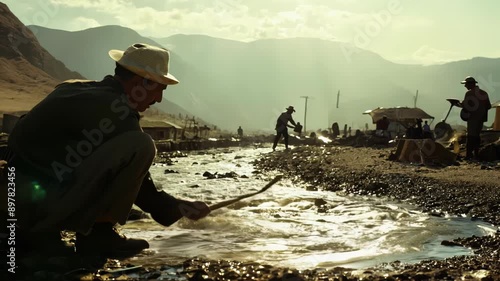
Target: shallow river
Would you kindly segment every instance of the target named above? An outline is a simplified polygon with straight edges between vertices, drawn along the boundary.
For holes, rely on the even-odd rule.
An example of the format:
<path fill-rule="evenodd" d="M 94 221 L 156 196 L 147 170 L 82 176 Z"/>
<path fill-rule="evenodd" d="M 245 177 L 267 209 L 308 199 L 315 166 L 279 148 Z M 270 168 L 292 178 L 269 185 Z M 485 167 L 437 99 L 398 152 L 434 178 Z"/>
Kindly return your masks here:
<path fill-rule="evenodd" d="M 490 225 L 467 218 L 442 218 L 430 216 L 419 211 L 413 206 L 389 201 L 385 198 L 353 196 L 340 196 L 333 192 L 320 191 L 307 191 L 304 185 L 294 184 L 288 180 L 282 180 L 265 192 L 214 212 L 206 218 L 196 222 L 183 219 L 167 229 L 150 220 L 143 220 L 127 224 L 124 231 L 128 236 L 147 238 L 156 254 L 189 258 L 196 256 L 212 259 L 221 259 L 258 262 L 278 266 L 288 266 L 300 269 L 319 267 L 328 268 L 338 266 L 357 268 L 365 268 L 376 264 L 398 260 L 411 263 L 426 259 L 441 259 L 455 255 L 472 254 L 469 250 L 459 247 L 440 246 L 441 241 L 460 237 L 489 234 L 496 230 Z M 252 161 L 269 152 L 270 148 L 235 148 L 224 150 L 212 150 L 204 152 L 190 152 L 188 157 L 173 158 L 174 165 L 157 164 L 150 169 L 158 186 L 175 196 L 214 203 L 261 189 L 275 174 L 253 174 Z M 233 172 L 249 178 L 207 179 L 201 175 L 206 172 L 223 174 Z M 326 212 L 319 211 L 315 199 L 324 199 L 329 207 Z M 178 172 L 165 174 L 166 168 Z"/>

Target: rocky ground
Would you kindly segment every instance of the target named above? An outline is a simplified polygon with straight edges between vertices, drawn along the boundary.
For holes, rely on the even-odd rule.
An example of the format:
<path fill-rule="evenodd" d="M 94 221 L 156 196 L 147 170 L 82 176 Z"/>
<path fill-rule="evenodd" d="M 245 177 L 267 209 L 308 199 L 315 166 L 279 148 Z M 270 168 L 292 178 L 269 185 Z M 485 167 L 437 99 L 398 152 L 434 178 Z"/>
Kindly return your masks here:
<path fill-rule="evenodd" d="M 389 161 L 389 157 L 396 148 L 356 148 L 345 146 L 299 146 L 291 150 L 280 150 L 266 155 L 254 163 L 258 171 L 277 170 L 294 180 L 309 183 L 316 187 L 340 193 L 379 196 L 385 196 L 417 205 L 425 211 L 437 216 L 448 214 L 462 215 L 500 225 L 500 163 L 487 163 L 459 162 L 451 166 L 432 167 Z M 298 270 L 287 268 L 272 267 L 267 265 L 234 261 L 216 261 L 193 259 L 181 260 L 166 256 L 153 255 L 142 259 L 141 266 L 137 266 L 136 258 L 121 260 L 109 259 L 57 258 L 31 257 L 30 262 L 39 269 L 24 280 L 231 280 L 291 280 L 295 281 L 308 280 L 488 280 L 500 280 L 500 231 L 492 236 L 458 238 L 452 241 L 443 241 L 444 245 L 469 247 L 475 250 L 475 256 L 460 256 L 438 261 L 424 261 L 417 264 L 407 265 L 397 261 L 361 271 L 354 271 L 346 268 Z"/>
<path fill-rule="evenodd" d="M 388 161 L 389 156 L 396 149 L 390 148 L 376 149 L 372 148 L 330 147 L 307 147 L 303 146 L 289 151 L 284 151 L 271 154 L 257 162 L 256 166 L 264 170 L 279 170 L 288 176 L 333 191 L 363 195 L 384 196 L 418 205 L 425 211 L 438 216 L 447 214 L 465 215 L 473 219 L 480 219 L 498 226 L 500 222 L 500 163 L 457 162 L 454 166 L 429 167 L 418 165 Z M 363 280 L 376 280 L 386 275 L 388 279 L 441 280 L 452 280 L 464 278 L 491 280 L 500 280 L 500 230 L 493 236 L 458 238 L 453 241 L 443 241 L 445 245 L 470 247 L 475 250 L 476 255 L 455 257 L 441 261 L 426 261 L 413 265 L 404 265 L 397 262 L 391 264 L 391 270 L 369 270 Z"/>

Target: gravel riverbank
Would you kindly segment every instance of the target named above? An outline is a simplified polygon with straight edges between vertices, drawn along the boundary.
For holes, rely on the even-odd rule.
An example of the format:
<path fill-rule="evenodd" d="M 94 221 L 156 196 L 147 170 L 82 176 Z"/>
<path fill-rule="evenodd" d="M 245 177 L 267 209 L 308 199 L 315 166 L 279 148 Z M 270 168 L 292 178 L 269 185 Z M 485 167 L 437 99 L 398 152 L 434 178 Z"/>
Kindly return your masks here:
<path fill-rule="evenodd" d="M 393 149 L 354 148 L 348 147 L 307 147 L 303 146 L 289 151 L 279 151 L 268 155 L 254 164 L 262 170 L 279 170 L 288 176 L 324 189 L 350 194 L 382 196 L 415 204 L 432 215 L 441 216 L 448 214 L 466 216 L 472 219 L 481 219 L 496 226 L 500 226 L 500 163 L 483 164 L 462 162 L 452 166 L 435 168 L 394 162 L 387 160 Z M 412 265 L 405 265 L 397 262 L 390 264 L 390 271 L 385 267 L 367 271 L 368 276 L 364 276 L 363 280 L 380 278 L 380 274 L 393 278 L 422 280 L 433 279 L 439 280 L 468 278 L 490 280 L 500 280 L 500 231 L 496 235 L 481 237 L 466 237 L 442 242 L 451 246 L 461 246 L 473 248 L 476 255 L 455 257 L 440 261 L 426 261 Z"/>
<path fill-rule="evenodd" d="M 496 226 L 500 226 L 500 165 L 496 163 L 483 164 L 462 162 L 448 167 L 429 167 L 392 162 L 388 160 L 393 148 L 376 149 L 370 148 L 300 146 L 288 151 L 282 150 L 265 154 L 253 164 L 258 171 L 278 171 L 293 180 L 308 183 L 313 188 L 319 188 L 342 194 L 388 197 L 392 200 L 399 200 L 419 206 L 422 210 L 436 216 L 457 215 L 468 217 L 472 220 L 481 219 Z M 251 262 L 174 258 L 158 253 L 125 260 L 110 260 L 88 259 L 84 260 L 80 257 L 28 257 L 31 262 L 37 264 L 37 272 L 22 280 L 187 280 L 191 281 L 206 280 L 270 280 L 274 281 L 333 280 L 500 280 L 500 231 L 494 235 L 481 237 L 458 237 L 452 241 L 443 241 L 443 244 L 453 247 L 468 247 L 474 249 L 475 256 L 458 256 L 442 260 L 430 260 L 408 265 L 397 261 L 364 270 L 353 270 L 340 267 L 328 270 L 319 268 L 299 271 L 295 269 L 275 267 Z M 138 264 L 142 266 L 129 267 Z"/>

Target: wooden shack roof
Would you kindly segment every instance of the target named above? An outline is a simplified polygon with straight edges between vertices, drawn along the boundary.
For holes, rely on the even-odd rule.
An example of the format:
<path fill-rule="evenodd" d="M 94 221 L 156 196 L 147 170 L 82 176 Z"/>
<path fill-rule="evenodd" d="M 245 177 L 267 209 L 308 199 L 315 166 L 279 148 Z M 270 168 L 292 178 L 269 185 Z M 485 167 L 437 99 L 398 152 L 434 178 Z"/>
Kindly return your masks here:
<path fill-rule="evenodd" d="M 182 129 L 182 127 L 174 123 L 168 121 L 156 120 L 149 120 L 141 119 L 140 122 L 140 126 L 143 128 L 169 128 Z"/>

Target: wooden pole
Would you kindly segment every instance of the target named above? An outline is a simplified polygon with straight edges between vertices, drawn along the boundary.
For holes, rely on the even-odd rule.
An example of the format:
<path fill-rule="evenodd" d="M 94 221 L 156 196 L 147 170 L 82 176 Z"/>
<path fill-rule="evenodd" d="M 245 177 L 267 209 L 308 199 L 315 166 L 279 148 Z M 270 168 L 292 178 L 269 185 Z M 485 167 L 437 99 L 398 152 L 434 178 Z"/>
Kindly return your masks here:
<path fill-rule="evenodd" d="M 336 108 L 339 108 L 339 104 L 340 90 L 338 90 L 337 99 Z"/>
<path fill-rule="evenodd" d="M 307 131 L 306 126 L 307 110 L 308 99 L 311 97 L 308 96 L 302 96 L 300 97 L 305 99 L 305 105 L 304 120 L 304 133 L 305 135 Z"/>

